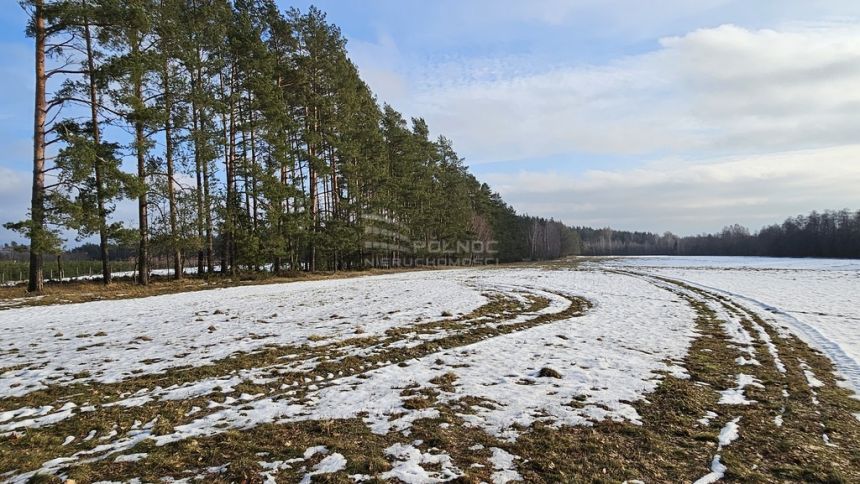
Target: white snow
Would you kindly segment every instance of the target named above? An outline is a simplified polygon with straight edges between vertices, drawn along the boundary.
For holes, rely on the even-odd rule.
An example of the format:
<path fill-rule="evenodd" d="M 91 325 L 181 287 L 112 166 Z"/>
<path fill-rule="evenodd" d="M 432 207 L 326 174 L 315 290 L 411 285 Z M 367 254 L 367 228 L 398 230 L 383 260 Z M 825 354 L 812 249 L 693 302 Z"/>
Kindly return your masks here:
<path fill-rule="evenodd" d="M 146 453 L 135 453 L 133 454 L 129 454 L 121 455 L 115 458 L 114 462 L 118 463 L 129 462 L 136 462 L 144 459 L 149 455 Z"/>
<path fill-rule="evenodd" d="M 605 258 L 607 265 L 664 268 L 693 268 L 716 269 L 769 270 L 804 270 L 827 271 L 860 271 L 860 260 L 850 259 L 787 258 L 769 257 L 698 256 L 635 256 L 633 257 L 617 257 Z"/>
<path fill-rule="evenodd" d="M 146 440 L 158 445 L 264 424 L 361 417 L 372 432 L 409 434 L 415 420 L 440 417 L 436 405 L 450 405 L 465 424 L 511 442 L 536 421 L 552 426 L 587 425 L 606 419 L 640 424 L 640 417 L 630 402 L 640 401 L 667 376 L 688 377 L 681 363 L 693 338 L 696 313 L 672 286 L 651 278 L 602 270 L 499 269 L 428 271 L 353 279 L 314 281 L 213 290 L 129 300 L 0 310 L 0 367 L 19 368 L 0 373 L 0 397 L 23 395 L 49 386 L 81 382 L 113 382 L 180 366 L 209 364 L 240 352 L 256 351 L 268 345 L 288 346 L 295 351 L 267 368 L 252 368 L 163 388 L 143 388 L 106 405 L 132 406 L 202 397 L 212 402 L 189 411 L 187 420 L 165 435 L 152 435 L 153 421 L 126 430 L 116 429 L 98 434 L 97 447 L 44 462 L 42 470 L 52 472 L 72 463 L 115 456 Z M 744 354 L 738 363 L 756 365 L 754 340 L 764 343 L 779 367 L 779 356 L 764 327 L 747 320 L 749 331 L 740 323 L 744 316 L 735 303 L 754 310 L 771 327 L 787 326 L 807 338 L 812 327 L 827 342 L 850 342 L 860 319 L 858 270 L 832 263 L 827 270 L 812 270 L 808 261 L 799 268 L 733 268 L 725 261 L 718 270 L 701 266 L 671 267 L 664 259 L 659 267 L 637 264 L 634 270 L 686 280 L 723 291 L 728 303 L 706 302 L 717 312 L 733 342 Z M 468 313 L 499 293 L 526 303 L 528 296 L 548 299 L 548 307 L 500 322 L 485 317 L 469 324 L 497 328 L 565 311 L 572 296 L 585 297 L 592 305 L 584 315 L 545 323 L 450 349 L 440 349 L 401 363 L 363 361 L 345 375 L 313 371 L 326 357 L 304 355 L 309 349 L 354 338 L 380 336 L 392 328 L 403 329 Z M 463 475 L 443 449 L 422 449 L 419 441 L 387 448 L 393 469 L 379 476 L 352 476 L 357 480 L 379 478 L 418 482 L 442 482 Z M 0 413 L 0 432 L 50 425 L 85 411 L 98 410 L 98 405 L 67 406 L 24 407 Z M 447 328 L 425 334 L 417 331 L 387 347 L 346 344 L 338 349 L 360 359 L 393 348 L 412 347 L 466 330 Z M 339 471 L 347 464 L 343 456 L 320 446 L 308 449 L 304 459 L 322 459 L 304 477 Z M 495 483 L 517 479 L 516 457 L 494 446 L 490 461 Z M 743 389 L 762 385 L 751 376 L 740 372 L 734 388 L 721 390 L 720 404 L 750 404 Z M 436 404 L 413 410 L 403 389 L 432 390 Z M 242 382 L 275 383 L 267 393 L 237 395 Z M 737 435 L 737 418 L 721 430 L 720 445 L 728 445 Z M 822 297 L 823 316 L 809 316 L 814 301 L 803 293 L 804 289 Z M 705 479 L 719 479 L 725 471 L 717 453 Z M 275 461 L 262 476 L 268 480 L 291 463 Z M 819 319 L 847 333 L 841 337 L 815 325 Z M 440 388 L 430 380 L 451 373 L 451 387 Z M 850 376 L 850 364 L 835 358 L 843 375 Z M 543 367 L 555 370 L 560 378 L 538 376 Z M 276 381 L 273 376 L 295 373 L 307 376 Z M 710 411 L 698 423 L 708 425 L 717 415 Z M 815 285 L 819 282 L 834 293 L 827 297 Z M 483 403 L 469 406 L 461 402 L 468 396 Z M 810 387 L 820 381 L 808 371 Z M 616 267 L 633 259 L 611 260 Z M 84 440 L 96 438 L 94 430 Z"/>
<path fill-rule="evenodd" d="M 23 369 L 0 373 L 0 396 L 20 396 L 47 386 L 85 380 L 115 382 L 140 373 L 158 373 L 175 366 L 204 365 L 241 351 L 252 351 L 267 345 L 314 345 L 353 337 L 355 326 L 362 326 L 365 336 L 381 334 L 387 329 L 437 317 L 444 311 L 454 314 L 474 309 L 486 301 L 479 289 L 466 285 L 465 271 L 434 271 L 367 277 L 358 282 L 352 279 L 331 280 L 237 287 L 133 299 L 9 309 L 0 312 L 0 368 L 24 365 Z"/>
<path fill-rule="evenodd" d="M 719 453 L 713 457 L 709 473 L 695 481 L 695 484 L 709 484 L 718 481 L 724 477 L 727 467 L 720 462 L 721 456 Z M 739 434 L 739 428 L 738 423 L 741 417 L 738 417 L 726 423 L 726 424 L 721 430 L 718 439 L 718 445 L 717 452 L 738 438 Z"/>
<path fill-rule="evenodd" d="M 408 385 L 437 390 L 430 380 L 447 373 L 455 375 L 452 392 L 438 391 L 437 404 L 450 404 L 467 424 L 509 441 L 517 438 L 521 427 L 540 421 L 552 426 L 587 425 L 605 419 L 639 423 L 639 416 L 631 404 L 655 389 L 665 375 L 688 376 L 680 364 L 694 335 L 695 312 L 681 296 L 642 278 L 601 271 L 506 269 L 429 271 L 363 278 L 233 288 L 130 300 L 14 309 L 0 312 L 0 366 L 23 364 L 25 368 L 0 374 L 0 395 L 22 395 L 45 386 L 80 381 L 110 382 L 130 378 L 138 368 L 150 374 L 180 365 L 204 365 L 240 351 L 252 351 L 269 344 L 294 345 L 297 350 L 273 367 L 252 369 L 164 388 L 145 388 L 107 405 L 130 406 L 230 392 L 243 381 L 271 382 L 270 372 L 308 372 L 319 362 L 301 356 L 300 345 L 315 346 L 353 338 L 357 327 L 363 328 L 362 337 L 380 335 L 390 328 L 405 328 L 452 314 L 466 313 L 487 301 L 487 294 L 502 294 L 525 302 L 527 294 L 549 300 L 547 307 L 500 322 L 487 318 L 471 323 L 499 327 L 565 311 L 573 295 L 586 298 L 594 305 L 582 316 L 550 322 L 406 361 L 404 367 L 388 362 L 362 366 L 362 375 L 308 377 L 263 395 L 227 396 L 189 412 L 190 422 L 174 426 L 173 434 L 151 435 L 152 423 L 123 433 L 115 429 L 99 437 L 100 446 L 73 455 L 73 460 L 103 457 L 126 450 L 146 439 L 157 445 L 270 423 L 362 417 L 374 433 L 397 431 L 407 435 L 414 420 L 439 416 L 437 408 L 407 409 L 401 391 Z M 417 471 L 424 460 L 445 460 L 444 452 L 414 450 L 419 454 L 403 451 L 390 475 L 416 475 L 443 480 L 460 474 L 451 463 L 447 473 Z M 51 424 L 31 419 L 67 417 L 56 410 L 15 409 L 4 424 L 18 427 Z M 375 347 L 347 346 L 342 350 L 359 358 L 381 350 Z M 445 329 L 422 337 L 429 341 L 464 330 Z M 469 396 L 486 403 L 466 408 L 457 402 Z M 539 377 L 544 366 L 559 372 L 561 378 Z M 67 464 L 56 462 L 44 464 L 49 471 Z M 77 374 L 87 368 L 89 376 Z"/>
<path fill-rule="evenodd" d="M 451 402 L 470 396 L 488 400 L 490 406 L 475 406 L 461 416 L 471 424 L 503 438 L 515 438 L 517 433 L 512 427 L 516 424 L 527 426 L 538 420 L 557 425 L 575 425 L 608 418 L 639 422 L 639 416 L 626 401 L 634 401 L 655 388 L 658 381 L 654 371 L 671 369 L 662 360 L 681 360 L 692 335 L 692 310 L 676 296 L 637 279 L 596 273 L 564 271 L 517 271 L 516 275 L 521 281 L 582 293 L 596 303 L 596 308 L 584 316 L 537 327 L 421 358 L 404 367 L 388 366 L 372 371 L 367 379 L 352 377 L 335 381 L 341 384 L 322 389 L 315 400 L 320 402 L 305 409 L 319 418 L 351 418 L 360 410 L 369 414 L 364 419 L 376 433 L 407 429 L 413 419 L 436 416 L 436 410 L 407 411 L 399 390 L 410 384 L 432 388 L 431 379 L 449 372 L 457 376 L 454 393 L 441 393 L 438 400 Z M 561 373 L 562 378 L 538 378 L 541 367 L 550 367 Z M 488 271 L 484 283 L 499 277 L 510 278 L 508 271 Z M 574 397 L 585 397 L 583 409 L 568 406 Z M 623 287 L 624 298 L 618 301 L 618 287 Z M 392 421 L 389 416 L 406 412 L 404 416 Z"/>
<path fill-rule="evenodd" d="M 756 402 L 755 401 L 747 399 L 743 390 L 748 386 L 763 387 L 760 382 L 751 375 L 741 373 L 736 376 L 737 387 L 721 391 L 720 392 L 720 397 L 719 404 L 732 405 L 748 405 Z"/>
<path fill-rule="evenodd" d="M 826 354 L 835 364 L 847 387 L 860 395 L 860 260 L 768 258 L 760 257 L 624 257 L 605 260 L 603 264 L 613 267 L 622 267 L 682 280 L 719 292 L 753 310 L 783 335 L 793 334 Z"/>
<path fill-rule="evenodd" d="M 318 464 L 313 467 L 313 471 L 306 474 L 300 482 L 303 484 L 310 484 L 312 476 L 333 473 L 345 469 L 347 461 L 343 455 L 339 453 L 334 453 L 322 459 Z"/>
<path fill-rule="evenodd" d="M 450 481 L 462 476 L 462 472 L 454 465 L 450 457 L 446 453 L 438 451 L 434 452 L 423 452 L 419 449 L 411 445 L 397 443 L 384 450 L 386 454 L 394 459 L 392 470 L 379 475 L 382 480 L 396 479 L 407 484 L 413 484 L 436 483 Z M 437 471 L 426 470 L 422 464 L 441 468 Z"/>
<path fill-rule="evenodd" d="M 517 281 L 521 287 L 543 287 L 558 291 L 582 294 L 596 304 L 585 316 L 547 324 L 410 361 L 407 366 L 386 365 L 363 374 L 370 378 L 346 377 L 330 379 L 317 390 L 310 390 L 302 403 L 286 395 L 275 395 L 248 402 L 226 400 L 216 406 L 216 411 L 174 429 L 175 433 L 153 437 L 158 445 L 187 438 L 218 433 L 230 428 L 249 428 L 265 422 L 341 418 L 351 418 L 361 414 L 374 432 L 407 431 L 413 420 L 438 416 L 436 409 L 406 410 L 399 390 L 410 384 L 433 388 L 429 380 L 448 372 L 456 374 L 455 392 L 439 394 L 438 401 L 453 403 L 466 395 L 483 399 L 490 405 L 463 409 L 461 416 L 467 423 L 509 440 L 516 438 L 515 424 L 527 426 L 538 420 L 555 425 L 585 424 L 607 418 L 639 423 L 639 416 L 629 404 L 655 388 L 661 378 L 658 373 L 678 370 L 665 362 L 681 360 L 692 337 L 693 311 L 677 296 L 638 278 L 598 272 L 519 270 L 487 270 L 474 282 L 484 290 Z M 541 367 L 554 367 L 563 377 L 559 379 L 537 377 Z M 451 271 L 445 274 L 450 282 L 468 273 Z M 575 398 L 585 398 L 577 408 L 568 405 Z M 440 273 L 421 273 L 429 279 Z"/>
<path fill-rule="evenodd" d="M 491 479 L 494 484 L 504 484 L 515 481 L 523 481 L 522 477 L 516 470 L 514 461 L 520 458 L 502 449 L 496 447 L 489 449 L 493 452 L 490 461 L 495 471 L 491 476 Z"/>
<path fill-rule="evenodd" d="M 807 363 L 801 359 L 800 366 L 803 371 L 806 380 L 810 388 L 819 388 L 824 386 L 824 383 L 817 378 L 815 374 L 811 370 Z"/>
<path fill-rule="evenodd" d="M 707 411 L 704 417 L 701 418 L 696 421 L 702 426 L 706 426 L 710 425 L 710 421 L 718 416 L 719 415 L 712 411 Z"/>
<path fill-rule="evenodd" d="M 328 449 L 324 446 L 316 446 L 306 449 L 303 455 L 304 459 L 308 459 L 312 458 L 315 454 L 328 454 Z"/>
<path fill-rule="evenodd" d="M 738 417 L 733 420 L 726 423 L 726 424 L 721 430 L 718 439 L 719 446 L 723 447 L 729 444 L 738 438 L 738 430 L 739 428 L 738 423 L 741 417 Z"/>
<path fill-rule="evenodd" d="M 23 407 L 15 410 L 0 412 L 0 423 L 17 418 L 22 418 L 34 416 L 43 416 L 52 411 L 54 407 L 50 405 L 46 405 L 38 408 L 28 407 Z"/>
<path fill-rule="evenodd" d="M 56 412 L 37 417 L 18 420 L 5 424 L 0 425 L 0 433 L 23 428 L 38 427 L 46 425 L 50 425 L 66 419 L 73 415 L 73 411 L 76 406 L 74 403 L 68 403 L 61 408 Z M 13 413 L 26 414 L 27 412 L 21 412 L 22 409 L 6 413 Z"/>
<path fill-rule="evenodd" d="M 695 481 L 694 484 L 710 484 L 718 481 L 723 478 L 727 469 L 720 461 L 720 455 L 715 455 L 712 460 L 711 467 L 710 466 L 711 472 Z"/>

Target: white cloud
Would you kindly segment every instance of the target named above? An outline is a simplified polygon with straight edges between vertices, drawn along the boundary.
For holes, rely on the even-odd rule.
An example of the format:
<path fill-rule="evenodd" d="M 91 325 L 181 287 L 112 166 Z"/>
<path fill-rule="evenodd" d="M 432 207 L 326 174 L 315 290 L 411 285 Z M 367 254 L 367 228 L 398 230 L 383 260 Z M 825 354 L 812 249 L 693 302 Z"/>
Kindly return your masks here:
<path fill-rule="evenodd" d="M 26 218 L 29 207 L 29 199 L 31 178 L 29 173 L 0 166 L 0 243 L 11 240 L 22 240 L 16 234 L 2 227 L 3 223 L 19 221 Z"/>
<path fill-rule="evenodd" d="M 388 35 L 380 34 L 375 42 L 356 40 L 351 40 L 348 44 L 349 55 L 359 68 L 361 77 L 371 88 L 374 92 L 385 93 L 385 101 L 397 104 L 406 99 L 408 92 L 407 82 L 403 75 L 398 72 L 398 65 L 401 61 L 401 55 L 393 38 Z"/>
<path fill-rule="evenodd" d="M 456 57 L 434 62 L 407 60 L 391 39 L 383 36 L 377 44 L 363 45 L 357 64 L 377 69 L 369 79 L 372 87 L 408 114 L 425 116 L 433 129 L 450 137 L 471 165 L 482 164 L 481 173 L 493 170 L 492 161 L 518 160 L 524 170 L 516 175 L 499 173 L 482 176 L 520 211 L 559 218 L 569 223 L 630 228 L 671 229 L 684 234 L 713 230 L 738 221 L 754 228 L 809 210 L 860 206 L 860 149 L 857 137 L 860 115 L 860 26 L 855 19 L 814 23 L 785 23 L 770 29 L 751 29 L 729 24 L 662 38 L 654 50 L 596 65 L 547 65 L 519 54 L 500 57 Z M 549 172 L 538 160 L 551 156 L 557 159 L 574 153 L 581 161 L 590 153 L 644 160 L 664 159 L 624 170 L 591 170 L 578 177 L 576 168 Z M 594 6 L 587 2 L 549 2 L 539 3 L 530 15 L 544 15 L 548 24 Z M 671 16 L 663 9 L 652 13 L 651 26 L 670 24 Z M 602 10 L 606 16 L 619 11 L 633 19 L 626 8 Z M 502 17 L 518 10 L 514 5 L 493 14 Z M 622 18 L 610 23 L 626 32 Z M 725 3 L 716 1 L 704 10 Z"/>
<path fill-rule="evenodd" d="M 658 49 L 648 53 L 621 58 L 607 64 L 545 67 L 541 72 L 523 56 L 478 59 L 458 58 L 454 61 L 406 66 L 391 38 L 384 38 L 376 44 L 358 44 L 358 62 L 372 87 L 406 111 L 426 117 L 433 128 L 450 136 L 471 163 L 526 159 L 577 152 L 623 155 L 687 154 L 699 157 L 724 153 L 779 151 L 854 143 L 860 114 L 860 23 L 833 23 L 793 24 L 781 30 L 751 30 L 731 25 L 696 30 L 685 35 L 661 39 Z"/>
<path fill-rule="evenodd" d="M 809 146 L 822 146 L 856 142 L 856 124 L 860 119 L 860 91 L 856 87 L 860 81 L 860 23 L 833 23 L 797 27 L 791 31 L 760 30 L 752 31 L 728 25 L 713 29 L 698 30 L 685 36 L 664 39 L 663 67 L 677 70 L 680 100 L 689 103 L 691 116 L 713 131 L 707 143 L 717 148 L 786 149 Z"/>
<path fill-rule="evenodd" d="M 671 230 L 684 234 L 716 230 L 725 225 L 739 222 L 758 229 L 762 224 L 778 222 L 786 217 L 816 209 L 857 208 L 860 203 L 860 145 L 724 158 L 706 162 L 688 163 L 678 161 L 650 163 L 642 167 L 623 170 L 593 170 L 576 177 L 560 173 L 523 171 L 517 174 L 492 174 L 485 177 L 510 202 L 523 211 L 557 218 L 574 225 L 605 226 L 632 229 Z"/>

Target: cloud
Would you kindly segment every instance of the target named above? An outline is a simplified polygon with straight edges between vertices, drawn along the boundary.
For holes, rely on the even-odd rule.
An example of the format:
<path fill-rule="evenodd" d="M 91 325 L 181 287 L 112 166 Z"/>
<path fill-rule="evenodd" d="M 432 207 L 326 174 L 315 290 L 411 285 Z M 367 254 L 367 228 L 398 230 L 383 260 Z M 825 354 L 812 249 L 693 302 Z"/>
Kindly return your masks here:
<path fill-rule="evenodd" d="M 31 173 L 0 166 L 0 242 L 12 240 L 22 241 L 18 235 L 2 227 L 4 223 L 23 220 L 27 215 L 29 207 Z"/>
<path fill-rule="evenodd" d="M 404 59 L 403 50 L 389 47 L 383 68 L 398 79 L 397 107 L 426 118 L 434 130 L 453 138 L 461 155 L 519 211 L 558 218 L 572 224 L 673 231 L 684 234 L 715 230 L 736 221 L 754 228 L 814 209 L 860 208 L 860 146 L 856 145 L 860 112 L 860 23 L 850 18 L 815 22 L 780 22 L 769 28 L 750 28 L 732 24 L 689 30 L 659 39 L 649 51 L 598 62 L 548 62 L 515 52 L 504 55 L 456 53 L 440 60 Z M 549 17 L 575 16 L 590 8 L 589 2 L 560 5 L 541 3 Z M 668 24 L 672 21 L 663 10 L 653 13 L 652 26 Z M 514 162 L 522 171 L 513 174 L 502 169 L 501 161 Z M 381 64 L 379 56 L 366 56 L 358 65 Z M 629 168 L 613 169 L 613 160 L 623 159 Z M 788 11 L 797 11 L 799 4 L 789 2 Z M 715 1 L 710 7 L 721 8 L 726 2 Z"/>
<path fill-rule="evenodd" d="M 636 57 L 610 65 L 563 69 L 516 78 L 449 86 L 421 94 L 417 99 L 430 123 L 454 139 L 473 163 L 521 159 L 553 155 L 576 151 L 599 153 L 630 154 L 647 153 L 665 149 L 683 149 L 691 142 L 669 132 L 683 129 L 683 113 L 671 106 L 655 109 L 666 83 L 644 66 L 642 60 Z"/>
<path fill-rule="evenodd" d="M 795 24 L 782 30 L 752 30 L 732 25 L 692 31 L 684 35 L 662 38 L 656 50 L 600 64 L 546 66 L 540 71 L 521 56 L 471 59 L 462 58 L 407 68 L 397 67 L 396 54 L 389 56 L 383 70 L 398 81 L 397 98 L 405 100 L 405 111 L 424 115 L 433 128 L 451 137 L 471 163 L 529 159 L 575 152 L 602 154 L 654 156 L 672 154 L 703 156 L 734 153 L 790 150 L 850 143 L 856 140 L 856 128 L 860 120 L 860 23 L 837 23 Z M 408 78 L 408 93 L 404 95 L 404 76 Z M 385 84 L 379 80 L 370 82 L 373 87 Z"/>
<path fill-rule="evenodd" d="M 856 126 L 860 118 L 860 91 L 856 87 L 860 81 L 860 23 L 831 23 L 796 27 L 790 31 L 762 30 L 752 31 L 730 25 L 696 31 L 681 37 L 665 38 L 661 42 L 665 50 L 662 61 L 663 68 L 676 68 L 680 100 L 689 102 L 690 115 L 714 134 L 707 142 L 717 148 L 779 149 L 852 143 L 856 141 Z"/>
<path fill-rule="evenodd" d="M 840 147 L 723 158 L 695 163 L 673 160 L 654 162 L 641 167 L 622 170 L 591 170 L 577 177 L 564 173 L 525 171 L 514 174 L 497 173 L 484 176 L 504 197 L 521 211 L 555 217 L 571 225 L 604 226 L 631 229 L 671 230 L 683 234 L 713 231 L 731 223 L 742 223 L 754 228 L 811 210 L 860 206 L 860 193 L 855 188 L 860 185 L 860 144 Z"/>
<path fill-rule="evenodd" d="M 402 57 L 394 40 L 390 35 L 382 34 L 374 41 L 351 40 L 347 45 L 350 57 L 360 68 L 360 74 L 362 78 L 371 88 L 376 93 L 385 93 L 385 102 L 398 104 L 406 99 L 408 94 L 407 80 L 398 71 L 398 66 L 402 61 Z"/>

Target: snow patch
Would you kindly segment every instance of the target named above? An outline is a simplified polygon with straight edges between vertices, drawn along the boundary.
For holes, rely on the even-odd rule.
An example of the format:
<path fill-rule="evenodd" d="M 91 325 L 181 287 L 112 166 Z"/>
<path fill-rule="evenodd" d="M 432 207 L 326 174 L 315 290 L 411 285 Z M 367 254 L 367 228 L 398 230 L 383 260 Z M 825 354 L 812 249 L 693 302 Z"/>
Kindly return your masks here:
<path fill-rule="evenodd" d="M 737 385 L 735 388 L 720 391 L 720 398 L 718 402 L 719 404 L 730 405 L 748 405 L 756 402 L 753 400 L 748 400 L 745 395 L 744 390 L 747 386 L 762 388 L 764 387 L 756 378 L 751 375 L 741 373 L 737 375 L 736 379 Z"/>
<path fill-rule="evenodd" d="M 721 430 L 718 439 L 719 447 L 721 448 L 728 445 L 732 442 L 738 438 L 738 432 L 739 426 L 737 425 L 741 417 L 738 417 L 733 420 L 726 423 L 726 424 Z"/>
<path fill-rule="evenodd" d="M 385 449 L 385 454 L 394 458 L 393 469 L 380 475 L 382 480 L 397 479 L 407 484 L 436 483 L 450 481 L 462 476 L 462 472 L 454 465 L 450 457 L 445 453 L 440 451 L 436 453 L 424 452 L 410 445 L 397 443 Z M 422 464 L 441 468 L 437 471 L 427 471 Z"/>
<path fill-rule="evenodd" d="M 710 468 L 711 472 L 695 481 L 694 484 L 710 484 L 718 481 L 724 477 L 727 467 L 720 462 L 720 455 L 715 455 L 712 460 L 711 466 Z"/>
<path fill-rule="evenodd" d="M 313 467 L 313 471 L 304 475 L 301 481 L 301 484 L 310 484 L 312 476 L 326 474 L 334 473 L 345 469 L 347 461 L 343 455 L 339 453 L 334 453 L 322 459 L 318 464 Z"/>
<path fill-rule="evenodd" d="M 121 455 L 115 458 L 114 462 L 118 463 L 129 462 L 136 462 L 145 459 L 148 455 L 148 453 L 135 453 L 133 454 L 129 454 Z"/>
<path fill-rule="evenodd" d="M 492 454 L 490 461 L 495 471 L 491 476 L 492 484 L 504 484 L 515 481 L 523 481 L 522 476 L 517 472 L 514 462 L 519 456 L 511 454 L 502 449 L 493 447 L 491 448 Z"/>

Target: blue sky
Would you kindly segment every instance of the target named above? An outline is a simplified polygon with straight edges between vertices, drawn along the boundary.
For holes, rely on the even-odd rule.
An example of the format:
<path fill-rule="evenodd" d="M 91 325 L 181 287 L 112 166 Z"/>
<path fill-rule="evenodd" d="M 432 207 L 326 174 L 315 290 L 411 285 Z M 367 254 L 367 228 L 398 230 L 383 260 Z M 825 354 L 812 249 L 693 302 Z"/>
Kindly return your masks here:
<path fill-rule="evenodd" d="M 408 116 L 425 116 L 434 134 L 446 134 L 479 178 L 488 182 L 521 212 L 558 218 L 570 224 L 688 233 L 714 231 L 736 221 L 754 228 L 799 213 L 830 208 L 860 208 L 860 89 L 860 1 L 786 1 L 668 0 L 649 2 L 629 0 L 502 0 L 418 1 L 396 0 L 325 0 L 315 2 L 346 35 L 350 54 L 374 92 Z M 30 122 L 32 109 L 31 42 L 22 35 L 24 17 L 11 1 L 0 6 L 0 40 L 5 52 L 0 79 L 0 139 L 6 148 L 0 154 L 0 221 L 23 217 L 27 196 Z M 312 2 L 279 2 L 305 10 Z"/>

